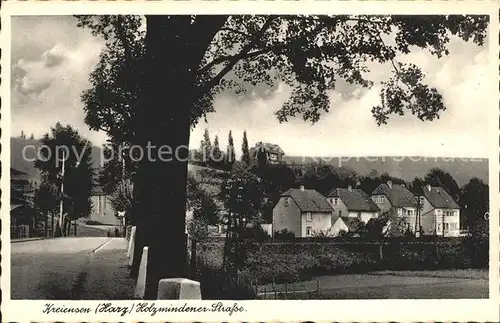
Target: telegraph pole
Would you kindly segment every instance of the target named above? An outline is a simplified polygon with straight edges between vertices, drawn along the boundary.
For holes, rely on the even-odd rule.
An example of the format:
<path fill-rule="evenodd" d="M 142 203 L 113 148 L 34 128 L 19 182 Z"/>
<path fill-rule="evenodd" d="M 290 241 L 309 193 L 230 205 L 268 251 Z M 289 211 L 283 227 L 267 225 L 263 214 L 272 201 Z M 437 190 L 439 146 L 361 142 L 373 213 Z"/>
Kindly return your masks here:
<path fill-rule="evenodd" d="M 64 185 L 65 165 L 65 153 L 63 149 L 62 167 L 61 174 L 61 190 L 60 207 L 60 211 L 59 222 L 61 229 L 62 234 L 64 237 L 63 220 L 64 220 L 63 217 L 64 217 L 63 213 L 63 209 L 64 189 Z"/>
<path fill-rule="evenodd" d="M 416 221 L 415 235 L 418 239 L 419 238 L 421 234 L 420 230 L 421 226 L 420 220 L 421 210 L 420 200 L 420 196 L 416 196 L 416 217 L 415 221 Z"/>

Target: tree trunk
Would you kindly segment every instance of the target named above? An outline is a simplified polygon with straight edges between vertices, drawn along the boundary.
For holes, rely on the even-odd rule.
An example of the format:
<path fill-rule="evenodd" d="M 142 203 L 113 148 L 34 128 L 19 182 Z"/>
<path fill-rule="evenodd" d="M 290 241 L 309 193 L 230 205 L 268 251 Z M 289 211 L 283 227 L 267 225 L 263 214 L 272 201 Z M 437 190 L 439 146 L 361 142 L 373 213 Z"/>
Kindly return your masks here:
<path fill-rule="evenodd" d="M 187 166 L 191 111 L 194 101 L 196 70 L 207 45 L 196 43 L 189 16 L 147 16 L 146 57 L 144 68 L 145 79 L 142 105 L 136 119 L 139 123 L 136 128 L 139 142 L 144 152 L 139 161 L 134 186 L 135 199 L 134 218 L 137 226 L 136 247 L 134 251 L 134 262 L 131 274 L 136 276 L 143 246 L 149 245 L 145 299 L 156 299 L 159 279 L 171 277 L 188 277 L 188 273 L 185 229 Z"/>

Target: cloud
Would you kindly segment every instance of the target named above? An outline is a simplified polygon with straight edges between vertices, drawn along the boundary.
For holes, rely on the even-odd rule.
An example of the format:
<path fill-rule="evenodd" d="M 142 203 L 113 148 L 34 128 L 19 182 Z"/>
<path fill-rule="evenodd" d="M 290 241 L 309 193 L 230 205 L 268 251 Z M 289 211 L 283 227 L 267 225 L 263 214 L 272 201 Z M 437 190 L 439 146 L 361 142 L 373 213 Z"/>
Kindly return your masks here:
<path fill-rule="evenodd" d="M 61 47 L 56 45 L 50 50 L 43 53 L 42 57 L 42 61 L 43 61 L 45 66 L 49 68 L 55 67 L 59 65 L 63 62 L 65 58 L 65 54 L 63 49 L 61 49 Z"/>
<path fill-rule="evenodd" d="M 422 49 L 396 58 L 404 62 L 411 62 L 421 67 L 426 74 L 426 83 L 437 88 L 443 96 L 447 110 L 441 113 L 440 119 L 430 122 L 422 122 L 409 112 L 404 116 L 392 116 L 388 125 L 378 127 L 371 113 L 371 108 L 380 102 L 380 87 L 376 85 L 368 90 L 343 84 L 330 94 L 331 104 L 330 112 L 324 115 L 314 126 L 304 122 L 299 118 L 280 124 L 273 113 L 289 98 L 290 90 L 282 86 L 267 97 L 258 97 L 241 102 L 229 96 L 220 96 L 215 103 L 216 113 L 208 115 L 208 123 L 201 123 L 192 132 L 192 148 L 198 148 L 204 128 L 208 128 L 212 136 L 218 134 L 221 139 L 221 146 L 225 146 L 228 130 L 232 130 L 238 154 L 240 150 L 242 130 L 247 130 L 250 146 L 258 141 L 269 141 L 280 145 L 288 155 L 305 156 L 421 155 L 432 156 L 458 156 L 481 157 L 488 156 L 488 97 L 484 95 L 488 85 L 485 76 L 489 68 L 487 47 L 481 47 L 453 38 L 452 43 L 454 51 L 448 56 L 438 59 Z M 369 77 L 377 83 L 388 78 L 391 74 L 389 65 L 372 64 Z"/>
<path fill-rule="evenodd" d="M 15 63 L 12 69 L 12 107 L 11 114 L 13 135 L 19 134 L 23 129 L 25 133 L 34 133 L 37 137 L 48 131 L 57 121 L 74 126 L 87 138 L 97 140 L 98 145 L 105 140 L 105 135 L 88 129 L 84 122 L 85 115 L 80 97 L 82 91 L 90 86 L 88 79 L 90 73 L 97 61 L 103 44 L 92 39 L 88 41 L 83 42 L 78 46 L 71 49 L 62 44 L 58 43 L 48 50 L 44 51 L 37 59 L 28 60 L 20 59 Z"/>

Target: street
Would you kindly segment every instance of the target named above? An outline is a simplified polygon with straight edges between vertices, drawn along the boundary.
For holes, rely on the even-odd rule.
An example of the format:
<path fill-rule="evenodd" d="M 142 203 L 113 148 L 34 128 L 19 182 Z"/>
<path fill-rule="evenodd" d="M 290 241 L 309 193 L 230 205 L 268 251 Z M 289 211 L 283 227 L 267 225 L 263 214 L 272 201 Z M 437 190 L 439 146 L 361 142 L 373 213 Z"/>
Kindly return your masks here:
<path fill-rule="evenodd" d="M 125 238 L 86 237 L 82 238 L 61 238 L 11 243 L 11 299 L 49 299 L 68 300 L 91 299 L 130 299 L 134 285 L 134 281 L 128 277 L 128 270 L 125 265 L 126 249 L 127 244 Z"/>

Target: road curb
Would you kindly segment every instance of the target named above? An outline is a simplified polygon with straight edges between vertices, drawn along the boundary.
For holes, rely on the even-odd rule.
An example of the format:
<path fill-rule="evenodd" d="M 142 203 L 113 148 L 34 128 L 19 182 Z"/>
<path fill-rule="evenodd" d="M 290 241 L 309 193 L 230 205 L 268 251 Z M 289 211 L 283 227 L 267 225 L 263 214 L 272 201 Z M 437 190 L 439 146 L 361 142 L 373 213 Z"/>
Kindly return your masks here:
<path fill-rule="evenodd" d="M 92 254 L 96 253 L 97 252 L 113 240 L 112 239 L 111 237 L 110 239 L 103 243 L 93 250 L 92 249 Z"/>
<path fill-rule="evenodd" d="M 28 238 L 26 239 L 22 239 L 10 240 L 11 243 L 16 243 L 25 242 L 41 240 L 45 240 L 56 239 L 54 238 Z"/>

